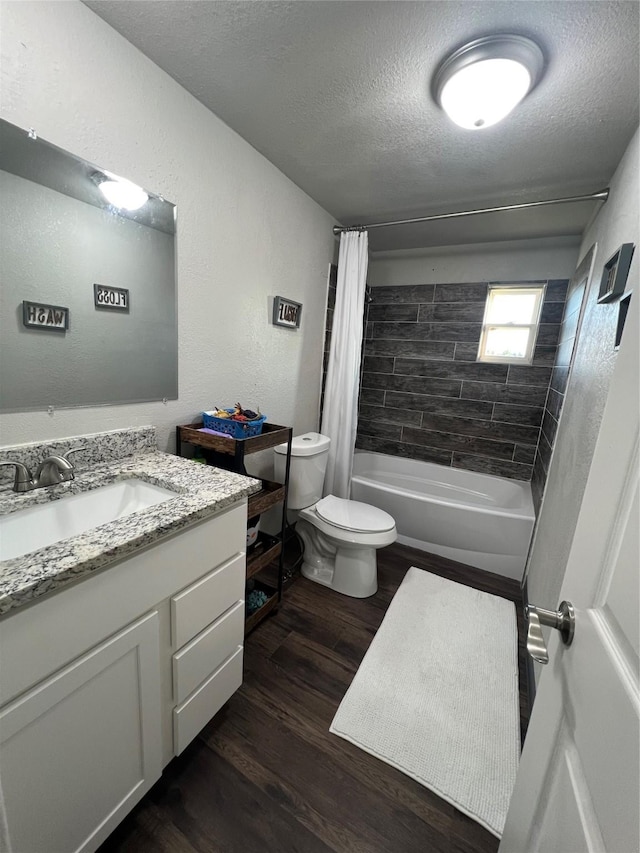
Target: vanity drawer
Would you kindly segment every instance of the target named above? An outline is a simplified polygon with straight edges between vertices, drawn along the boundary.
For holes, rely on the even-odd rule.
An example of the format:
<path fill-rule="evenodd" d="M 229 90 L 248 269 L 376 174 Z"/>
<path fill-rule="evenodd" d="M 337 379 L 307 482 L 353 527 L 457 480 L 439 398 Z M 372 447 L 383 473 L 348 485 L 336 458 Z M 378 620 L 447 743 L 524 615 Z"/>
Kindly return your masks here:
<path fill-rule="evenodd" d="M 245 610 L 244 601 L 240 601 L 214 623 L 173 656 L 173 680 L 175 701 L 179 704 L 215 670 L 243 643 Z"/>
<path fill-rule="evenodd" d="M 243 647 L 239 646 L 234 654 L 186 701 L 173 710 L 174 745 L 175 755 L 179 755 L 215 714 L 242 684 Z"/>
<path fill-rule="evenodd" d="M 239 554 L 184 590 L 171 598 L 171 631 L 174 648 L 178 649 L 193 638 L 239 600 L 244 598 L 246 566 L 244 554 Z"/>

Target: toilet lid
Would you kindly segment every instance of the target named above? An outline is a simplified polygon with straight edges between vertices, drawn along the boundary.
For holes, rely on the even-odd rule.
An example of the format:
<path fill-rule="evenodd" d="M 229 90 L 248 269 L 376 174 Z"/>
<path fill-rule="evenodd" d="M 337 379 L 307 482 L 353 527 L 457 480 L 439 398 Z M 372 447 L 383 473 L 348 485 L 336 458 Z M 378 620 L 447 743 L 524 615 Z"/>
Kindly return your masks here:
<path fill-rule="evenodd" d="M 317 514 L 326 521 L 340 528 L 360 532 L 383 532 L 393 529 L 395 524 L 393 517 L 384 511 L 364 503 L 340 498 L 330 495 L 319 501 L 315 507 Z"/>

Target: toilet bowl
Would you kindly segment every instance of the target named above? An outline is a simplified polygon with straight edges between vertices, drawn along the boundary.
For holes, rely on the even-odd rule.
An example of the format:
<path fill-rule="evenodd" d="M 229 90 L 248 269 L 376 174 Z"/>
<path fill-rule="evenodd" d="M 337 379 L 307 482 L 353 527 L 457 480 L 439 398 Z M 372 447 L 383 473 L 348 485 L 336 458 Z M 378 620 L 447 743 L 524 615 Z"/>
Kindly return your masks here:
<path fill-rule="evenodd" d="M 377 590 L 377 549 L 393 543 L 397 536 L 394 518 L 380 509 L 358 502 L 331 496 L 321 497 L 330 439 L 317 433 L 309 433 L 293 438 L 292 446 L 288 501 L 290 516 L 304 545 L 304 553 L 301 571 L 304 577 L 352 597 L 363 598 L 373 595 Z M 276 479 L 284 480 L 287 444 L 275 448 Z"/>
<path fill-rule="evenodd" d="M 377 565 L 376 550 L 393 543 L 397 534 L 394 520 L 388 513 L 363 503 L 327 496 L 311 507 L 301 510 L 296 528 L 305 546 L 302 570 L 303 576 L 349 596 L 363 598 L 375 594 L 377 590 Z"/>

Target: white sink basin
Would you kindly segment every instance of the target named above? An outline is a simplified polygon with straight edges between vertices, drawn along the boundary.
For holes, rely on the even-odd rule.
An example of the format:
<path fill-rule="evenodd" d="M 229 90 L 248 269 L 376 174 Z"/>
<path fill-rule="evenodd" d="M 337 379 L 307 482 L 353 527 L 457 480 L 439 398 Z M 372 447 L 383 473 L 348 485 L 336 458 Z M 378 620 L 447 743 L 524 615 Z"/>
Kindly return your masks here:
<path fill-rule="evenodd" d="M 11 559 L 75 536 L 104 524 L 123 518 L 131 514 L 151 507 L 176 497 L 177 493 L 138 479 L 127 479 L 105 486 L 35 506 L 0 517 L 0 560 Z"/>

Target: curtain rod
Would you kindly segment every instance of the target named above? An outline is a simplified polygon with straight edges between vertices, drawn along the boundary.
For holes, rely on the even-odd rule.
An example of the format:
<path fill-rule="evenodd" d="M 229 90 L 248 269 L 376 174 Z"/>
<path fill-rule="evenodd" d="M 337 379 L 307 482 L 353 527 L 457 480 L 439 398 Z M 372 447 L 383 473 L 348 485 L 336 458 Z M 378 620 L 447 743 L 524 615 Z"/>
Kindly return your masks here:
<path fill-rule="evenodd" d="M 609 188 L 604 189 L 590 194 L 509 205 L 439 214 L 409 219 L 350 226 L 333 226 L 333 233 L 337 235 L 344 232 L 369 230 L 375 228 L 420 223 L 496 212 L 517 210 L 559 204 L 592 201 L 607 201 L 609 194 Z"/>

